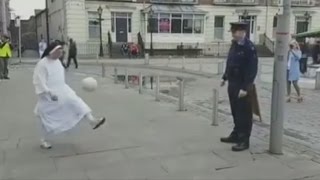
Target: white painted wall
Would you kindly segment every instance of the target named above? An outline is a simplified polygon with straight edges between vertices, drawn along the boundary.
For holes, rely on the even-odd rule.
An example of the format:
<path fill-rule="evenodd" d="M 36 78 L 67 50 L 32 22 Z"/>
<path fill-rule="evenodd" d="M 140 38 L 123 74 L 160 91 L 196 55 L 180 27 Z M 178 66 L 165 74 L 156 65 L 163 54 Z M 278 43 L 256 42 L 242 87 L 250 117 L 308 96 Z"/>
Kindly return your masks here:
<path fill-rule="evenodd" d="M 46 29 L 47 31 L 46 24 L 46 13 L 44 12 L 42 13 L 39 15 L 38 15 L 36 20 L 37 22 L 37 37 L 38 43 L 41 39 L 41 34 L 46 41 L 47 41 L 47 33 Z"/>
<path fill-rule="evenodd" d="M 68 38 L 72 38 L 78 43 L 83 43 L 87 42 L 88 38 L 88 29 L 87 18 L 87 14 L 85 10 L 85 0 L 68 0 L 65 5 L 66 11 L 65 9 L 66 15 L 65 14 L 66 19 L 66 23 L 65 21 L 66 26 L 66 30 Z"/>

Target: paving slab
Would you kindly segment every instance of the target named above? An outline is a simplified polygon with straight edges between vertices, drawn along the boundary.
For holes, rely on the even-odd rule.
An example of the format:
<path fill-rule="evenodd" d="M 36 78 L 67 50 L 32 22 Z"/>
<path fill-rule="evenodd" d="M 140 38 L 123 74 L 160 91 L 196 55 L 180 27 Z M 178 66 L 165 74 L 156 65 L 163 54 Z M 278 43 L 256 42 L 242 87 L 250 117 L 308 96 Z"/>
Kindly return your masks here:
<path fill-rule="evenodd" d="M 308 157 L 298 154 L 286 154 L 280 158 L 266 153 L 267 146 L 265 137 L 253 137 L 250 150 L 238 153 L 231 152 L 231 145 L 219 143 L 219 138 L 229 133 L 230 125 L 223 123 L 218 127 L 210 126 L 210 120 L 198 113 L 192 111 L 182 112 L 177 112 L 177 105 L 164 102 L 155 102 L 153 97 L 146 94 L 140 96 L 135 89 L 125 89 L 122 84 L 115 85 L 110 78 L 103 79 L 91 74 L 72 73 L 72 71 L 67 72 L 67 81 L 90 106 L 97 116 L 107 115 L 108 125 L 96 131 L 91 130 L 86 121 L 81 122 L 76 128 L 69 132 L 50 138 L 54 146 L 50 151 L 40 150 L 39 145 L 38 123 L 33 114 L 33 108 L 36 101 L 31 82 L 32 68 L 22 68 L 11 71 L 12 80 L 0 84 L 0 91 L 7 95 L 0 97 L 6 103 L 0 105 L 0 127 L 6 127 L 8 134 L 4 132 L 5 139 L 0 140 L 0 179 L 51 179 L 131 179 L 215 179 L 219 180 L 230 179 L 238 180 L 245 179 L 284 179 L 311 178 L 318 177 L 319 164 Z M 99 81 L 99 87 L 95 93 L 87 93 L 81 90 L 81 80 L 88 76 L 93 76 Z"/>

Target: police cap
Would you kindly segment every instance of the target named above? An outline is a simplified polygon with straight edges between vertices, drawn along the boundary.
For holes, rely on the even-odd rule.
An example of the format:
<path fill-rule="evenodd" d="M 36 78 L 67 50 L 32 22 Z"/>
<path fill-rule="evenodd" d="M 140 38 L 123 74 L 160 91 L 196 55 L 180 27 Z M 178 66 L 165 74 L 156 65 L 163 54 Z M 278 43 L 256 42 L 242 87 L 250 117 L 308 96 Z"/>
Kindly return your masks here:
<path fill-rule="evenodd" d="M 248 24 L 249 23 L 243 22 L 232 22 L 231 24 L 230 22 L 231 28 L 231 30 L 232 32 L 236 31 L 247 30 Z"/>

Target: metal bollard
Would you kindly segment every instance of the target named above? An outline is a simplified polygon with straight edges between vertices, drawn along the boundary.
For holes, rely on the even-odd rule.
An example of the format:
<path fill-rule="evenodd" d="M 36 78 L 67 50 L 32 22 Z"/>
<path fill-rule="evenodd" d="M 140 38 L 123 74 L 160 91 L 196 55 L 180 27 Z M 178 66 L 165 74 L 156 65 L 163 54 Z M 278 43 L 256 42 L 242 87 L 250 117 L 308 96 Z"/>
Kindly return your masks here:
<path fill-rule="evenodd" d="M 117 84 L 118 84 L 118 70 L 116 66 L 114 69 L 114 83 Z"/>
<path fill-rule="evenodd" d="M 102 76 L 103 78 L 106 77 L 106 73 L 105 64 L 103 63 L 101 64 L 102 70 Z"/>
<path fill-rule="evenodd" d="M 143 88 L 143 77 L 141 71 L 139 74 L 139 94 L 142 94 Z"/>
<path fill-rule="evenodd" d="M 173 56 L 169 56 L 168 58 L 167 67 L 168 67 L 171 61 L 172 57 Z"/>
<path fill-rule="evenodd" d="M 129 70 L 125 69 L 125 88 L 128 89 L 129 87 L 129 78 L 128 71 Z"/>
<path fill-rule="evenodd" d="M 258 79 L 257 79 L 259 83 L 262 79 L 262 75 L 263 73 L 262 69 L 263 67 L 262 63 L 259 63 L 258 67 L 259 65 L 258 70 Z"/>
<path fill-rule="evenodd" d="M 316 90 L 320 90 L 320 69 L 319 67 L 316 71 L 316 77 L 315 84 L 315 88 Z"/>
<path fill-rule="evenodd" d="M 218 126 L 218 105 L 219 97 L 219 93 L 217 89 L 213 89 L 213 99 L 212 114 L 212 126 Z"/>
<path fill-rule="evenodd" d="M 183 55 L 182 60 L 182 69 L 185 69 L 185 57 Z"/>
<path fill-rule="evenodd" d="M 180 78 L 178 78 L 179 80 L 179 111 L 186 111 L 184 104 L 184 79 Z"/>
<path fill-rule="evenodd" d="M 224 69 L 223 71 L 224 63 L 225 62 L 218 62 L 218 72 L 217 73 L 218 75 L 223 74 L 223 73 Z"/>
<path fill-rule="evenodd" d="M 160 92 L 160 77 L 158 74 L 156 77 L 156 82 L 155 95 L 155 99 L 156 101 L 160 101 L 160 96 L 159 98 Z"/>
<path fill-rule="evenodd" d="M 149 65 L 150 57 L 148 53 L 146 53 L 145 56 L 145 65 Z"/>

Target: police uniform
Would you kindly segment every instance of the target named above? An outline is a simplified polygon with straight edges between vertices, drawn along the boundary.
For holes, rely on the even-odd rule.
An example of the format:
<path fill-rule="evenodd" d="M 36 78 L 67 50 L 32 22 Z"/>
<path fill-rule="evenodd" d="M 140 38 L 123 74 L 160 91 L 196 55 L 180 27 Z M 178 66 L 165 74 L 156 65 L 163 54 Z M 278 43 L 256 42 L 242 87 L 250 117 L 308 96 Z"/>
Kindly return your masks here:
<path fill-rule="evenodd" d="M 250 98 L 251 94 L 249 93 L 253 87 L 254 80 L 256 76 L 257 72 L 258 59 L 255 46 L 250 40 L 245 37 L 239 41 L 233 40 L 228 56 L 226 68 L 223 78 L 224 81 L 228 81 L 228 92 L 232 114 L 234 121 L 234 128 L 230 136 L 225 138 L 221 138 L 221 141 L 227 143 L 238 143 L 234 146 L 232 148 L 233 151 L 241 151 L 249 148 L 249 139 L 251 134 L 252 124 L 252 108 Z M 246 30 L 248 24 L 239 22 L 237 23 L 231 23 L 231 31 Z M 239 97 L 239 91 L 248 93 L 243 97 Z"/>

